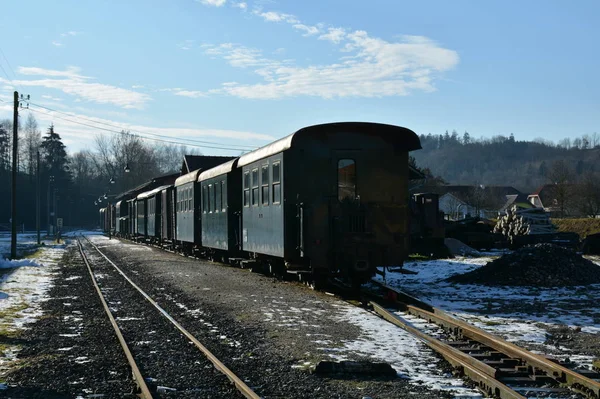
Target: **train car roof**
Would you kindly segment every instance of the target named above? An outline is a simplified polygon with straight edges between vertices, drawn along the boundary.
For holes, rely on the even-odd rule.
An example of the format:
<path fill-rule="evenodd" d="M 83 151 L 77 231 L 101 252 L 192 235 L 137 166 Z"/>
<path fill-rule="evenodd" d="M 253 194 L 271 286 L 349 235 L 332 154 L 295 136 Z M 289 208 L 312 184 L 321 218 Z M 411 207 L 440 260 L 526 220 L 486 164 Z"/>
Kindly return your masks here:
<path fill-rule="evenodd" d="M 179 173 L 175 173 L 152 178 L 152 179 L 141 184 L 132 189 L 131 189 L 116 196 L 115 199 L 123 199 L 128 201 L 136 199 L 137 195 L 160 185 L 171 184 L 174 182 L 179 175 Z"/>
<path fill-rule="evenodd" d="M 174 186 L 177 187 L 184 184 L 191 182 L 196 182 L 197 178 L 201 171 L 201 169 L 198 169 L 191 172 L 181 176 L 175 180 Z"/>
<path fill-rule="evenodd" d="M 231 172 L 236 166 L 236 164 L 239 158 L 237 158 L 232 160 L 205 171 L 200 174 L 198 178 L 198 182 L 218 176 L 224 174 Z"/>
<path fill-rule="evenodd" d="M 169 187 L 172 185 L 163 185 L 152 190 L 139 194 L 137 197 L 138 200 L 148 198 L 160 192 L 164 189 Z"/>
<path fill-rule="evenodd" d="M 380 136 L 395 139 L 391 141 L 395 148 L 410 151 L 420 149 L 421 145 L 418 135 L 413 130 L 398 126 L 385 124 L 365 122 L 337 122 L 310 126 L 303 128 L 290 135 L 258 149 L 243 155 L 238 160 L 237 167 L 241 167 L 291 148 L 297 140 L 307 137 L 324 133 L 347 132 L 354 132 L 376 136 Z"/>

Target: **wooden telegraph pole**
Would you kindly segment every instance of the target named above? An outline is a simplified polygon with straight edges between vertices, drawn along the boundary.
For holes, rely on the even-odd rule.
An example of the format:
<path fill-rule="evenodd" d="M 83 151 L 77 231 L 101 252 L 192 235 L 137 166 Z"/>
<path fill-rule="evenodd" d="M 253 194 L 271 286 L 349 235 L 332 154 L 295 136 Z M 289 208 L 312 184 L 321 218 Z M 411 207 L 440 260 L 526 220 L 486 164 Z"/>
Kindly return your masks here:
<path fill-rule="evenodd" d="M 13 131 L 13 136 L 12 167 L 11 196 L 11 259 L 15 259 L 17 255 L 16 249 L 17 239 L 17 207 L 16 203 L 17 199 L 16 193 L 17 185 L 17 176 L 18 134 L 18 109 L 19 105 L 18 92 L 14 91 L 14 96 Z"/>
<path fill-rule="evenodd" d="M 40 153 L 38 149 L 37 154 L 36 186 L 36 221 L 37 239 L 37 243 L 39 246 L 41 242 L 40 235 L 40 192 L 41 190 L 40 185 L 41 181 L 40 174 Z"/>

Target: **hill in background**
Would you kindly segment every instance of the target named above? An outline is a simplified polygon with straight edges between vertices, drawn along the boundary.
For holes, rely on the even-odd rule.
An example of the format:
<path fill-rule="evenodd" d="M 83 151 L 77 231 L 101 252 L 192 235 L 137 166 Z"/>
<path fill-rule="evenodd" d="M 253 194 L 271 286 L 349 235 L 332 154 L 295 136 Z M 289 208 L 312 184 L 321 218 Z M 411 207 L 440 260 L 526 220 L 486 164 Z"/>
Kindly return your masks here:
<path fill-rule="evenodd" d="M 429 168 L 433 176 L 441 176 L 447 183 L 459 185 L 510 185 L 526 193 L 531 193 L 538 187 L 549 182 L 549 172 L 555 162 L 561 160 L 569 167 L 574 180 L 578 180 L 589 174 L 600 174 L 600 134 L 573 139 L 564 139 L 558 144 L 539 139 L 532 141 L 516 141 L 513 136 L 496 136 L 491 139 L 483 139 L 473 140 L 467 132 L 461 137 L 455 132 L 438 135 L 421 135 L 421 142 L 423 149 L 412 153 L 420 168 Z"/>

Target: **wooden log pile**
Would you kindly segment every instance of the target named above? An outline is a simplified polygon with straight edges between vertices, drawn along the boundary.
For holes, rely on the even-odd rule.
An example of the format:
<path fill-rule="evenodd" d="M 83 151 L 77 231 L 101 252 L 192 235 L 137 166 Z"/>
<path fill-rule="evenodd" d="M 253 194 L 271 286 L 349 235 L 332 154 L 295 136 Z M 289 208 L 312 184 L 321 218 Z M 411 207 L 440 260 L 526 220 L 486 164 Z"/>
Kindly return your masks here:
<path fill-rule="evenodd" d="M 502 234 L 512 240 L 512 237 L 525 235 L 540 234 L 548 234 L 555 233 L 557 229 L 551 222 L 549 214 L 541 208 L 533 208 L 529 209 L 521 208 L 514 204 L 511 208 L 507 209 L 507 214 L 499 219 L 494 228 L 493 232 Z"/>

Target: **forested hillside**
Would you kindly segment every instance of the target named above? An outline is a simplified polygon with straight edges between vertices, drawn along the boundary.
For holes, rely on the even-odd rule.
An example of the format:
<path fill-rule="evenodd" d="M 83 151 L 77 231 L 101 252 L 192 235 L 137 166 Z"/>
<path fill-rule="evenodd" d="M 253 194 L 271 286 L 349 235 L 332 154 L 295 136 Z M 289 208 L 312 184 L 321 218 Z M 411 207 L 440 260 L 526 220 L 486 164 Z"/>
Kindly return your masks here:
<path fill-rule="evenodd" d="M 433 175 L 442 177 L 449 184 L 462 184 L 509 185 L 527 193 L 532 191 L 543 184 L 550 183 L 549 173 L 554 163 L 559 160 L 564 160 L 571 172 L 573 180 L 579 180 L 587 176 L 600 173 L 600 134 L 586 135 L 578 138 L 561 140 L 558 144 L 540 139 L 533 141 L 518 141 L 512 136 L 496 136 L 490 139 L 473 140 L 468 132 L 460 136 L 455 132 L 440 135 L 420 135 L 423 149 L 412 153 L 420 167 L 430 169 Z"/>

